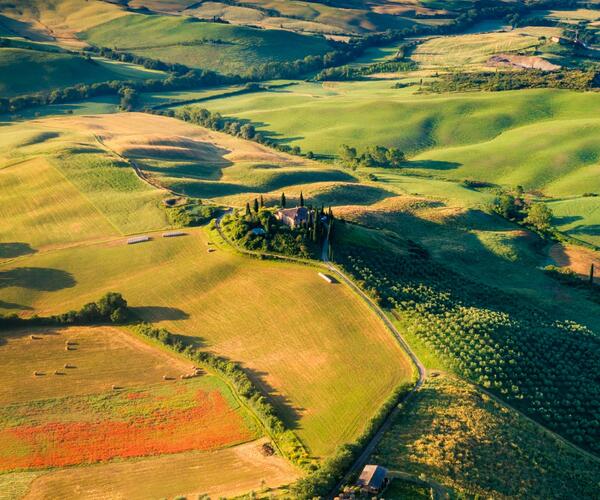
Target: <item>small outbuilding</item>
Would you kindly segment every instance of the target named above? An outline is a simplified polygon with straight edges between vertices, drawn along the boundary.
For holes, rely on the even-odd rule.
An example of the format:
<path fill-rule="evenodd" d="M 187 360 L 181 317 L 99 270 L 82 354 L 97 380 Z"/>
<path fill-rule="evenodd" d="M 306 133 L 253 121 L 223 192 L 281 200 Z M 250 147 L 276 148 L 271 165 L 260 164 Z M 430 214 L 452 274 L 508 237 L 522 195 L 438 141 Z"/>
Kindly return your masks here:
<path fill-rule="evenodd" d="M 264 229 L 259 227 L 260 228 L 253 228 L 251 231 L 253 235 L 257 236 L 261 236 L 266 234 L 266 233 Z"/>
<path fill-rule="evenodd" d="M 371 465 L 366 465 L 361 473 L 357 482 L 357 486 L 363 491 L 367 493 L 378 494 L 386 487 L 389 481 L 387 476 L 388 472 L 386 468 L 378 465 Z"/>

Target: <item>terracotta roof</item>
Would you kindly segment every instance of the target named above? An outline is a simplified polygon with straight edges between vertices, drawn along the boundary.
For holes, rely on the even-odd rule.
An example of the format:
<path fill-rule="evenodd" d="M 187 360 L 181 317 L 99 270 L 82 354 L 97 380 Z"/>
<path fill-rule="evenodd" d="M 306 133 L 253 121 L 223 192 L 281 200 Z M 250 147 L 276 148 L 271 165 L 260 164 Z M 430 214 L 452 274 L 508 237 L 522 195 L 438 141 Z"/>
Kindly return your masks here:
<path fill-rule="evenodd" d="M 356 484 L 361 487 L 367 487 L 376 489 L 380 489 L 383 485 L 383 483 L 387 475 L 387 469 L 381 466 L 377 465 L 366 465 L 361 473 L 359 478 Z"/>

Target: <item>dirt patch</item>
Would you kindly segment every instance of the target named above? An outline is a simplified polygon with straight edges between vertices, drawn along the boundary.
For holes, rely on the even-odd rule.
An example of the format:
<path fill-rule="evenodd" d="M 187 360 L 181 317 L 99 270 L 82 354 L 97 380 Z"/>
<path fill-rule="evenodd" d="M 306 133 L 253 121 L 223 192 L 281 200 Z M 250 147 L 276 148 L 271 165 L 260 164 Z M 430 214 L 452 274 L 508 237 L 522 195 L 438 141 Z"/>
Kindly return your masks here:
<path fill-rule="evenodd" d="M 555 71 L 561 69 L 561 66 L 552 63 L 538 56 L 526 56 L 510 54 L 498 54 L 489 58 L 486 65 L 493 67 L 509 67 L 521 69 L 532 69 L 544 71 Z"/>
<path fill-rule="evenodd" d="M 584 279 L 589 279 L 590 265 L 593 263 L 596 270 L 597 280 L 600 275 L 600 253 L 590 249 L 573 245 L 564 245 L 558 243 L 549 248 L 548 255 L 550 264 L 560 267 L 567 267 Z"/>

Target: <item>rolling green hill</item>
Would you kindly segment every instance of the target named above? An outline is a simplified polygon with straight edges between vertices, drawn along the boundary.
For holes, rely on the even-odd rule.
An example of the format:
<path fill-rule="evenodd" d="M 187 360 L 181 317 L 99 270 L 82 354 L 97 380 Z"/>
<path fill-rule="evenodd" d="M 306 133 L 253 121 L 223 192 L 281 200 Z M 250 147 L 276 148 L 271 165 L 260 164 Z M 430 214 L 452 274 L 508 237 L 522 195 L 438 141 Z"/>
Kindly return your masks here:
<path fill-rule="evenodd" d="M 253 65 L 276 61 L 289 61 L 327 52 L 331 48 L 325 38 L 301 35 L 281 30 L 261 30 L 218 23 L 201 22 L 194 18 L 170 16 L 154 16 L 131 14 L 97 26 L 81 34 L 81 38 L 95 45 L 119 49 L 148 57 L 226 73 L 235 73 L 249 69 Z"/>
<path fill-rule="evenodd" d="M 45 91 L 71 86 L 82 83 L 86 84 L 114 80 L 126 80 L 148 78 L 162 78 L 166 74 L 116 62 L 93 59 L 87 59 L 83 57 L 66 53 L 32 50 L 21 48 L 0 48 L 0 95 L 7 97 L 23 94 Z"/>
<path fill-rule="evenodd" d="M 600 191 L 600 183 L 593 171 L 600 157 L 600 147 L 596 140 L 599 128 L 600 94 L 543 89 L 506 92 L 432 95 L 415 93 L 416 87 L 404 89 L 390 89 L 390 81 L 316 84 L 304 83 L 281 92 L 276 90 L 213 100 L 202 105 L 225 115 L 250 120 L 255 123 L 260 131 L 292 145 L 326 155 L 336 155 L 341 144 L 348 144 L 361 150 L 370 145 L 395 146 L 408 153 L 410 160 L 404 169 L 410 173 L 421 173 L 459 180 L 468 178 L 508 185 L 522 184 L 529 189 L 542 189 L 549 194 L 560 196 L 582 194 L 587 191 Z"/>

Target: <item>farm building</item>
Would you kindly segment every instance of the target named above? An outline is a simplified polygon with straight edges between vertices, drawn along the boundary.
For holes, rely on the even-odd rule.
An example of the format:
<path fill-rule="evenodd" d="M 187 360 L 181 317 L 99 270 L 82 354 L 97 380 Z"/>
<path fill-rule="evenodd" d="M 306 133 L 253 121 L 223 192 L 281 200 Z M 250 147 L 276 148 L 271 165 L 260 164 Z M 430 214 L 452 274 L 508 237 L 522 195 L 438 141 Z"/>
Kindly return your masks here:
<path fill-rule="evenodd" d="M 266 232 L 265 231 L 263 228 L 255 228 L 251 230 L 252 234 L 258 236 L 265 235 Z"/>
<path fill-rule="evenodd" d="M 162 234 L 163 239 L 164 238 L 177 237 L 186 235 L 186 233 L 182 231 L 169 231 L 171 232 L 166 232 Z"/>
<path fill-rule="evenodd" d="M 150 237 L 148 236 L 141 236 L 137 237 L 130 238 L 127 240 L 127 244 L 132 245 L 130 244 L 134 244 L 150 241 Z"/>
<path fill-rule="evenodd" d="M 314 210 L 310 210 L 305 207 L 297 207 L 295 208 L 285 209 L 281 209 L 276 212 L 275 215 L 276 218 L 288 226 L 292 228 L 296 227 L 304 223 L 308 223 L 314 215 Z"/>
<path fill-rule="evenodd" d="M 384 467 L 377 465 L 366 465 L 361 473 L 357 482 L 357 486 L 359 486 L 362 491 L 376 494 L 382 491 L 388 483 L 387 471 Z"/>

